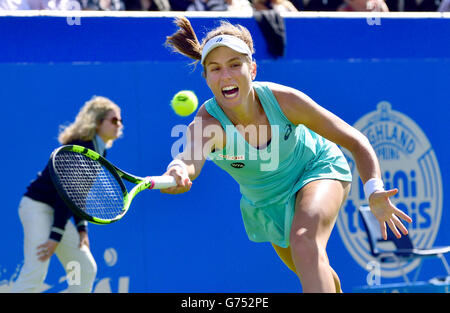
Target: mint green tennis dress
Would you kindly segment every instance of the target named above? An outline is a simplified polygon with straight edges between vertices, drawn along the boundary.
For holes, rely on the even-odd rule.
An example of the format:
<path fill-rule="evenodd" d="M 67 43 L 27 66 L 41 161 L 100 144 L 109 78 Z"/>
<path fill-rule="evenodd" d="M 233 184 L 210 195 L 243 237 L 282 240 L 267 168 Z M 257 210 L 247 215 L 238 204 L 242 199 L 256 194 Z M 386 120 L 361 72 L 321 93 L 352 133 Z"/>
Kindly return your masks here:
<path fill-rule="evenodd" d="M 216 164 L 231 175 L 240 185 L 241 198 L 240 205 L 243 220 L 247 234 L 250 240 L 257 242 L 271 242 L 282 247 L 289 247 L 289 235 L 294 214 L 296 192 L 309 182 L 320 179 L 333 179 L 352 182 L 352 178 L 349 166 L 343 154 L 337 145 L 322 137 L 302 125 L 295 125 L 286 118 L 272 92 L 265 82 L 253 82 L 253 87 L 256 91 L 264 110 L 271 125 L 271 140 L 265 148 L 256 148 L 249 144 L 227 117 L 213 97 L 205 103 L 205 109 L 220 122 L 226 133 L 226 148 L 210 153 L 209 158 Z M 250 132 L 255 130 L 249 126 L 243 130 Z"/>

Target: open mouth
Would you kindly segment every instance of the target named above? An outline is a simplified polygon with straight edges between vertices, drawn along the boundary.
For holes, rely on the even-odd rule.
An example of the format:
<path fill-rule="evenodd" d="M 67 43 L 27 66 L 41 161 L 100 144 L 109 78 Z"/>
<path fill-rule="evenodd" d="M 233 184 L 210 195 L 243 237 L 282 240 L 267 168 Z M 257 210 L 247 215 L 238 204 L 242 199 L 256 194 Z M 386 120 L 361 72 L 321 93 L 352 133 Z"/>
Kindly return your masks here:
<path fill-rule="evenodd" d="M 225 98 L 233 98 L 237 96 L 239 92 L 239 88 L 236 86 L 228 86 L 223 88 L 222 89 L 222 93 Z"/>

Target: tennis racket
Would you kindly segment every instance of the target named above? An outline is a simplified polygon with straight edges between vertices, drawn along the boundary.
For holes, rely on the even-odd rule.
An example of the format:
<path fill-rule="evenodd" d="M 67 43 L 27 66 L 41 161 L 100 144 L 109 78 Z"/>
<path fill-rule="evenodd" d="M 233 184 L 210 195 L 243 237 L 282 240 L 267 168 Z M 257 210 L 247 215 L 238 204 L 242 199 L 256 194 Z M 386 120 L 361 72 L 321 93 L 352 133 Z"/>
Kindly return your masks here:
<path fill-rule="evenodd" d="M 99 224 L 109 224 L 120 220 L 127 212 L 134 197 L 144 189 L 162 189 L 177 185 L 175 179 L 170 176 L 139 177 L 128 173 L 118 168 L 96 152 L 87 148 L 76 145 L 65 145 L 53 150 L 49 162 L 49 168 L 51 179 L 58 193 L 69 208 L 80 217 L 92 223 Z M 122 178 L 136 185 L 128 192 Z"/>

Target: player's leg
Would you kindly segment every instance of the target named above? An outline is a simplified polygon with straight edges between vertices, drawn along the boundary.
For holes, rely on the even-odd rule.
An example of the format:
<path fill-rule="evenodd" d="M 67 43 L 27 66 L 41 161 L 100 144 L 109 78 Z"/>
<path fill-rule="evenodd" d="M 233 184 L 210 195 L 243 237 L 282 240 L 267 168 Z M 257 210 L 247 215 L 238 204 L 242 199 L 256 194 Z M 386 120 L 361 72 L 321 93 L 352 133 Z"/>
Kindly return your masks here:
<path fill-rule="evenodd" d="M 68 286 L 68 292 L 81 293 L 88 293 L 92 291 L 93 285 L 97 271 L 97 265 L 88 247 L 84 245 L 80 248 L 79 245 L 79 235 L 73 223 L 70 220 L 66 225 L 63 237 L 55 252 L 62 265 L 66 271 L 66 275 Z"/>
<path fill-rule="evenodd" d="M 275 244 L 272 244 L 277 254 L 287 267 L 291 270 L 297 275 L 297 272 L 295 268 L 295 265 L 292 259 L 291 249 L 290 247 L 284 248 L 281 247 Z M 332 273 L 335 286 L 336 293 L 340 293 L 342 292 L 339 278 L 336 272 L 330 267 Z"/>
<path fill-rule="evenodd" d="M 336 220 L 339 210 L 345 199 L 350 189 L 350 183 L 336 180 L 326 179 L 310 182 L 297 192 L 295 211 L 290 236 L 290 243 L 292 258 L 304 292 L 336 292 L 336 282 L 337 275 L 333 274 L 334 270 L 330 266 L 326 250 L 327 243 Z"/>
<path fill-rule="evenodd" d="M 24 292 L 29 293 L 42 291 L 43 283 L 47 274 L 50 259 L 44 262 L 40 261 L 37 254 L 37 247 L 46 242 L 49 236 L 53 217 L 53 211 L 51 207 L 41 202 L 35 201 L 27 197 L 23 197 L 19 205 L 19 215 L 23 227 L 24 237 L 24 264 L 17 279 L 9 292 L 16 293 Z"/>

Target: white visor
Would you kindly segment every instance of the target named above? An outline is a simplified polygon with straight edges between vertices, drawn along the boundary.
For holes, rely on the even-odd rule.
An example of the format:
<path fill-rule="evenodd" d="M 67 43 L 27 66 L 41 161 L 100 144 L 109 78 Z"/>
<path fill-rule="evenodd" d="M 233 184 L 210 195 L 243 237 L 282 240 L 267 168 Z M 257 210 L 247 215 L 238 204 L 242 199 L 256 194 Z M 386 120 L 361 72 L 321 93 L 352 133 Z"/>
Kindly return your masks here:
<path fill-rule="evenodd" d="M 234 36 L 228 35 L 220 35 L 210 39 L 205 45 L 202 51 L 201 65 L 204 65 L 204 62 L 208 54 L 214 49 L 220 46 L 224 46 L 228 47 L 237 52 L 247 55 L 251 58 L 252 54 L 249 47 L 245 42 L 238 38 Z"/>

